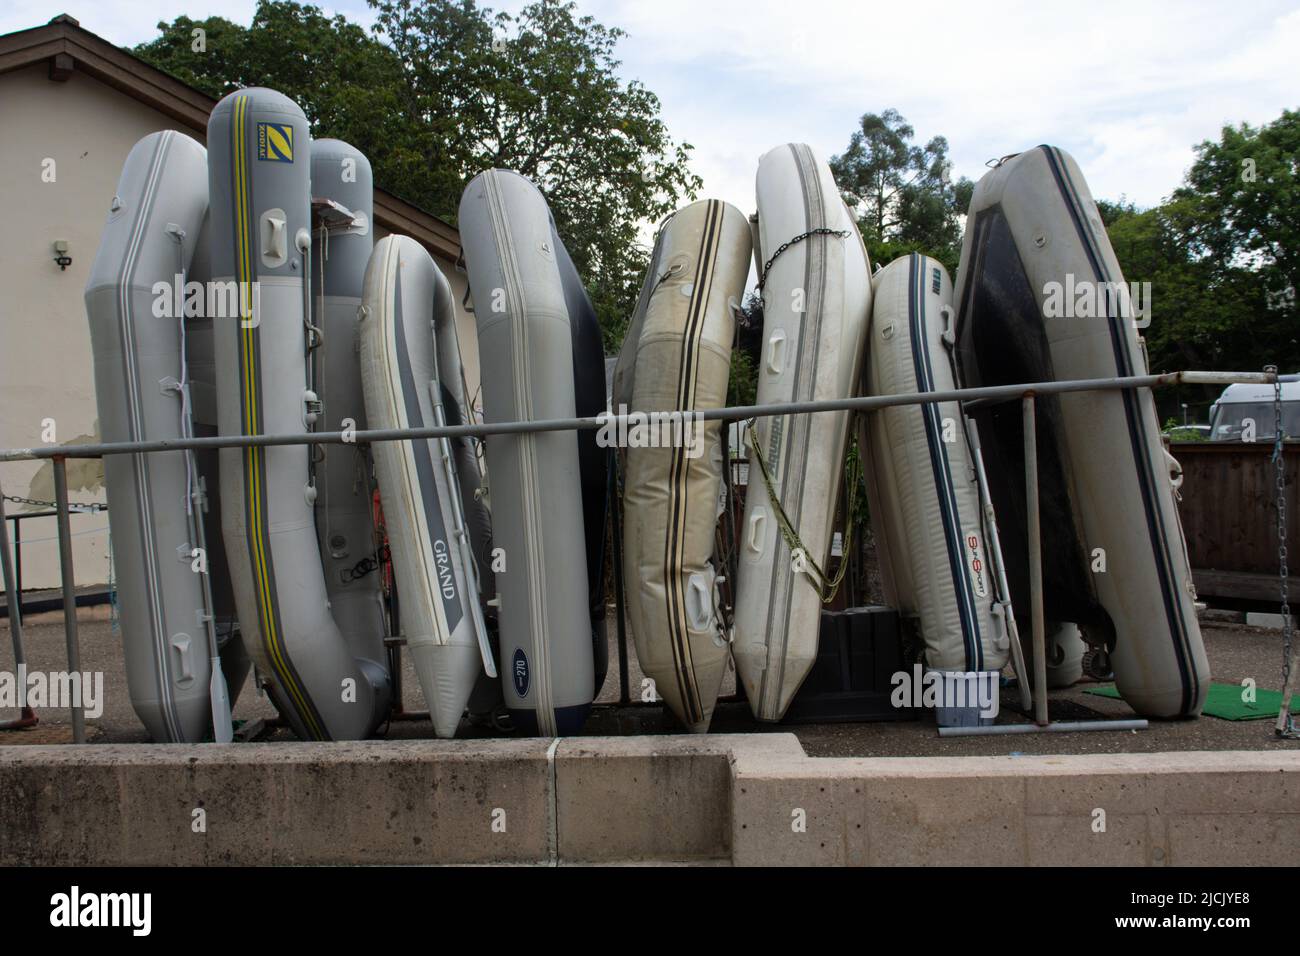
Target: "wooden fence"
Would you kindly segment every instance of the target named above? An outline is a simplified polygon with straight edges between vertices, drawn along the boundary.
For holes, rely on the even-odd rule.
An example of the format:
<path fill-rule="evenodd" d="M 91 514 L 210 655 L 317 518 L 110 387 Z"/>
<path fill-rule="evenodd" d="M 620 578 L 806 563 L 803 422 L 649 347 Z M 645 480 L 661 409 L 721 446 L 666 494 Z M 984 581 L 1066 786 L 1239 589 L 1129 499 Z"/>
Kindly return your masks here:
<path fill-rule="evenodd" d="M 1169 449 L 1183 467 L 1180 512 L 1198 595 L 1212 605 L 1276 609 L 1279 604 L 1279 570 L 1277 533 L 1276 478 L 1272 458 L 1273 442 L 1251 443 L 1173 442 Z M 1286 442 L 1284 449 L 1285 496 L 1288 531 L 1290 603 L 1300 609 L 1300 510 L 1300 489 L 1296 481 L 1300 466 L 1300 442 Z"/>

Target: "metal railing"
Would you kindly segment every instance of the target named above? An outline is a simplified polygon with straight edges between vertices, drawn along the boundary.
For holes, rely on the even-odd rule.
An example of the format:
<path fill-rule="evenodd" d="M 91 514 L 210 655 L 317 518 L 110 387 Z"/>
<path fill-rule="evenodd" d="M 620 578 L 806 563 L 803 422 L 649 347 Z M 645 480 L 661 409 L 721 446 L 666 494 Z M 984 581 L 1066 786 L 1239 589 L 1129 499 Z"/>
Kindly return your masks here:
<path fill-rule="evenodd" d="M 1046 706 L 1045 639 L 1043 619 L 1036 437 L 1033 422 L 1037 396 L 1188 385 L 1273 384 L 1277 377 L 1271 373 L 1184 371 L 1171 373 L 963 388 L 921 393 L 906 393 L 828 400 L 728 407 L 691 411 L 694 420 L 731 422 L 767 417 L 839 411 L 867 412 L 890 407 L 958 402 L 964 405 L 1022 401 L 1024 412 L 1032 618 L 1031 623 L 1035 663 L 1032 696 L 1037 727 L 1050 730 Z M 0 450 L 0 462 L 50 459 L 53 464 L 68 668 L 73 672 L 81 670 L 65 461 L 117 455 L 205 449 L 328 444 L 367 444 L 375 442 L 589 430 L 638 424 L 642 413 L 630 413 L 533 421 L 249 436 L 218 436 L 8 449 Z M 15 590 L 0 488 L 0 546 L 16 661 L 24 662 L 19 596 Z M 79 705 L 71 706 L 74 743 L 85 742 L 84 716 Z M 626 692 L 626 653 L 620 596 L 620 680 Z M 1029 677 L 1017 669 L 1022 686 Z M 1290 702 L 1283 700 L 1283 715 Z"/>

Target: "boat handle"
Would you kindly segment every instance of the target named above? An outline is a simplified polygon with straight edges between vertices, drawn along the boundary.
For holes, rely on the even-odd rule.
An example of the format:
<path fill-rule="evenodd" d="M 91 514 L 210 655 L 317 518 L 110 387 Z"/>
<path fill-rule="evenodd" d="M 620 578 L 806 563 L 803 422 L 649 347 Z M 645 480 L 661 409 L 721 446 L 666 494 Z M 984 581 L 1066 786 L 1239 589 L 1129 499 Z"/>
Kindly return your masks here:
<path fill-rule="evenodd" d="M 696 573 L 689 576 L 688 584 L 689 588 L 688 593 L 695 596 L 694 602 L 688 601 L 688 611 L 691 629 L 699 631 L 707 628 L 709 623 L 711 604 L 709 588 L 702 575 Z"/>
<path fill-rule="evenodd" d="M 261 232 L 262 260 L 265 265 L 272 267 L 283 265 L 287 260 L 287 217 L 283 210 L 276 208 L 263 213 L 261 220 L 262 228 Z"/>
<path fill-rule="evenodd" d="M 776 329 L 769 340 L 768 368 L 771 373 L 778 375 L 783 371 L 786 336 L 784 330 Z"/>
<path fill-rule="evenodd" d="M 765 522 L 765 514 L 760 508 L 755 514 L 751 516 L 749 524 L 749 538 L 748 543 L 750 550 L 760 554 L 762 550 L 763 526 Z"/>
<path fill-rule="evenodd" d="M 191 652 L 192 642 L 190 636 L 182 632 L 175 635 L 171 638 L 171 643 L 176 652 L 180 673 L 176 680 L 178 684 L 188 683 L 193 680 L 193 674 L 191 666 Z"/>

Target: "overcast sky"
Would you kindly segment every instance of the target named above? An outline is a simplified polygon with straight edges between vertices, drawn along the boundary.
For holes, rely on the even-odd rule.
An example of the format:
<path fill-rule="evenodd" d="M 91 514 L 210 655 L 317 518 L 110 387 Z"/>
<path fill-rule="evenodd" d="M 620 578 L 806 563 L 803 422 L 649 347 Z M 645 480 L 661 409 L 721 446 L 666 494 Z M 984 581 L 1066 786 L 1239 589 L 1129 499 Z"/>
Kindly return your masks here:
<path fill-rule="evenodd" d="M 1048 141 L 1075 154 L 1096 196 L 1153 205 L 1175 188 L 1192 160 L 1192 144 L 1216 136 L 1223 123 L 1264 123 L 1300 104 L 1300 2 L 1192 0 L 1159 4 L 1135 0 L 1091 0 L 1083 5 L 1030 2 L 883 3 L 851 0 L 578 0 L 580 10 L 629 33 L 619 48 L 625 77 L 639 79 L 660 96 L 669 131 L 695 146 L 694 167 L 704 179 L 704 193 L 751 210 L 757 158 L 769 147 L 791 140 L 806 141 L 827 157 L 843 149 L 861 113 L 895 107 L 913 124 L 920 142 L 940 133 L 950 141 L 956 174 L 978 179 L 987 160 Z M 218 14 L 241 23 L 250 22 L 255 0 L 59 0 L 37 16 L 28 4 L 0 3 L 0 33 L 36 25 L 62 8 L 84 26 L 121 45 L 152 39 L 158 18 Z M 319 4 L 368 25 L 373 19 L 364 0 Z M 488 4 L 516 10 L 520 2 Z"/>

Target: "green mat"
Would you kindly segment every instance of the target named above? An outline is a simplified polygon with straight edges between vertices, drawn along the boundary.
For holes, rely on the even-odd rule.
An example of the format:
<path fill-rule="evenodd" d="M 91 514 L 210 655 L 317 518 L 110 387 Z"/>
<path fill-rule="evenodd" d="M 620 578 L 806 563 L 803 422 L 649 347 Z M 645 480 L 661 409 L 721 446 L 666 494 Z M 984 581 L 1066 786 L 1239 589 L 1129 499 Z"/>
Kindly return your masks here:
<path fill-rule="evenodd" d="M 1203 710 L 1204 714 L 1226 720 L 1246 720 L 1276 718 L 1280 711 L 1282 692 L 1256 688 L 1254 702 L 1243 701 L 1242 696 L 1245 689 L 1241 685 L 1228 683 L 1211 683 Z M 1085 693 L 1117 699 L 1121 696 L 1113 684 L 1086 689 Z M 1300 714 L 1300 693 L 1292 697 L 1292 711 Z"/>

